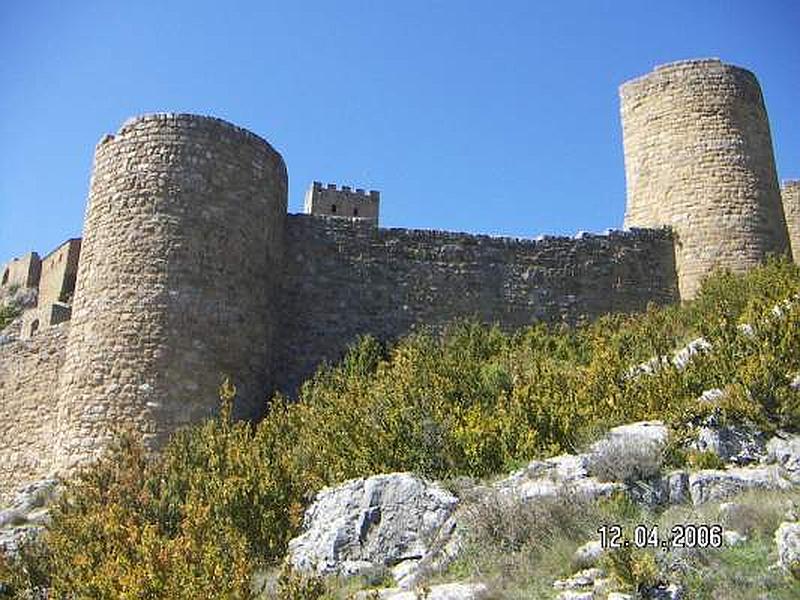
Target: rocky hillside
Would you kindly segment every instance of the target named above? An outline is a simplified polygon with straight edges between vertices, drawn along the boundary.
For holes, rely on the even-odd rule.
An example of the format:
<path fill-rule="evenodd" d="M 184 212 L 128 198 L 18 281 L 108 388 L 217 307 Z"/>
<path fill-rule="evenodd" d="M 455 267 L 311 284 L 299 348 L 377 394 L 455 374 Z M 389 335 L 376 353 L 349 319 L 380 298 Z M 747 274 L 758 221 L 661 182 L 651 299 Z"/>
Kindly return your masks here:
<path fill-rule="evenodd" d="M 124 434 L 105 458 L 52 493 L 50 482 L 28 488 L 0 518 L 6 552 L 0 568 L 6 596 L 26 597 L 25 589 L 47 589 L 55 597 L 365 598 L 625 598 L 797 598 L 800 456 L 800 270 L 789 262 L 774 262 L 743 277 L 721 274 L 708 281 L 694 303 L 628 316 L 612 315 L 581 327 L 538 326 L 511 333 L 472 323 L 459 323 L 444 333 L 419 332 L 388 347 L 370 339 L 360 340 L 340 364 L 322 368 L 295 399 L 273 397 L 268 416 L 256 426 L 229 421 L 234 388 L 221 386 L 221 417 L 175 435 L 160 457 L 148 457 L 133 437 Z"/>

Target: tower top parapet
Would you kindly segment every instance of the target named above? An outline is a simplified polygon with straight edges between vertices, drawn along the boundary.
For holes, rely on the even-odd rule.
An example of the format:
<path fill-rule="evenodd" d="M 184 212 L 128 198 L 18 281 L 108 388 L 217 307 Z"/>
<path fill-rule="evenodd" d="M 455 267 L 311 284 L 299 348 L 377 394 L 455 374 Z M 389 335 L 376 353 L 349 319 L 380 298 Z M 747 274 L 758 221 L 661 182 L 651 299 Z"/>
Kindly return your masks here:
<path fill-rule="evenodd" d="M 377 227 L 379 214 L 380 192 L 375 190 L 366 191 L 362 188 L 353 188 L 344 185 L 340 187 L 331 183 L 325 185 L 318 181 L 314 181 L 305 196 L 304 213 L 312 215 L 367 220 L 372 221 Z"/>

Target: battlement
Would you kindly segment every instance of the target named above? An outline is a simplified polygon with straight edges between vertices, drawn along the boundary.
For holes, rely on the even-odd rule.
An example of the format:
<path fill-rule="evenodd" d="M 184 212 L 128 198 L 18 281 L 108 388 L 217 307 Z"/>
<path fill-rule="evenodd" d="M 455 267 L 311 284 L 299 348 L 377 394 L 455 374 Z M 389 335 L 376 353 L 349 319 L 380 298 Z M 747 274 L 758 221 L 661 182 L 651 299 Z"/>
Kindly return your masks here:
<path fill-rule="evenodd" d="M 690 59 L 683 59 L 661 64 L 654 67 L 654 71 L 660 71 L 678 68 L 707 67 L 710 66 L 722 66 L 723 64 L 722 59 L 715 57 L 708 57 L 710 58 Z"/>
<path fill-rule="evenodd" d="M 331 183 L 324 185 L 318 181 L 314 181 L 305 196 L 304 211 L 308 215 L 348 218 L 368 221 L 377 226 L 379 215 L 380 192 L 372 189 L 368 192 L 361 188 L 354 188 L 344 185 L 340 187 Z"/>

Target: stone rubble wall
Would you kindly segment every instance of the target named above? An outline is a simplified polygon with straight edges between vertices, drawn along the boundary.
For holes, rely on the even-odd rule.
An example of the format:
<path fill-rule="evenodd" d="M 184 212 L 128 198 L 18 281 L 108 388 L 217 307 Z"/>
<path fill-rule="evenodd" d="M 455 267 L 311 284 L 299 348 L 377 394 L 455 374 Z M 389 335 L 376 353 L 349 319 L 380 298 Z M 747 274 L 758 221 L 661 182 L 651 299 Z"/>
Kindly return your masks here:
<path fill-rule="evenodd" d="M 51 470 L 50 454 L 53 441 L 57 410 L 56 393 L 59 372 L 64 362 L 66 342 L 69 331 L 69 323 L 64 323 L 41 332 L 31 339 L 11 341 L 0 345 L 0 507 L 8 503 L 10 491 L 27 482 L 45 477 Z"/>
<path fill-rule="evenodd" d="M 769 125 L 760 86 L 752 72 L 712 59 L 673 63 L 656 68 L 653 72 L 623 84 L 620 90 L 628 205 L 624 222 L 627 227 L 672 227 L 676 237 L 676 263 L 682 299 L 690 299 L 697 291 L 703 277 L 718 266 L 742 273 L 762 262 L 768 254 L 783 254 L 789 246 L 778 184 Z"/>
<path fill-rule="evenodd" d="M 642 230 L 572 238 L 554 237 L 536 241 L 436 231 L 376 228 L 365 222 L 290 214 L 287 224 L 286 261 L 280 311 L 280 332 L 274 371 L 276 388 L 291 393 L 324 360 L 337 360 L 360 333 L 391 341 L 421 325 L 439 327 L 457 317 L 473 317 L 508 328 L 524 326 L 540 320 L 573 322 L 611 312 L 627 312 L 645 309 L 648 301 L 664 304 L 678 300 L 671 235 L 665 230 Z"/>
<path fill-rule="evenodd" d="M 800 263 L 800 180 L 784 181 L 782 188 L 782 196 L 784 211 L 788 229 L 793 258 L 796 263 Z"/>

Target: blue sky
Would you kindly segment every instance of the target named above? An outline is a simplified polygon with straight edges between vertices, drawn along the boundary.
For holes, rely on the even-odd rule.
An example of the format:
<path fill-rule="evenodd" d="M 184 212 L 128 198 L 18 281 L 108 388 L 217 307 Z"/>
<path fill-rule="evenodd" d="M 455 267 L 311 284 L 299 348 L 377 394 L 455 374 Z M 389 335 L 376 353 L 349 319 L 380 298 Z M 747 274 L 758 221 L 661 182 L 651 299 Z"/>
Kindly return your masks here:
<path fill-rule="evenodd" d="M 382 225 L 456 230 L 528 237 L 621 226 L 625 191 L 617 87 L 624 81 L 648 72 L 654 65 L 684 58 L 715 56 L 753 70 L 761 82 L 770 118 L 780 179 L 800 177 L 800 5 L 795 1 L 500 1 L 216 1 L 47 2 L 8 0 L 0 6 L 0 262 L 34 249 L 43 255 L 67 238 L 80 235 L 95 143 L 131 115 L 157 111 L 193 112 L 218 116 L 263 135 L 285 157 L 290 177 L 289 212 L 301 212 L 303 192 L 313 179 L 382 190 Z"/>

